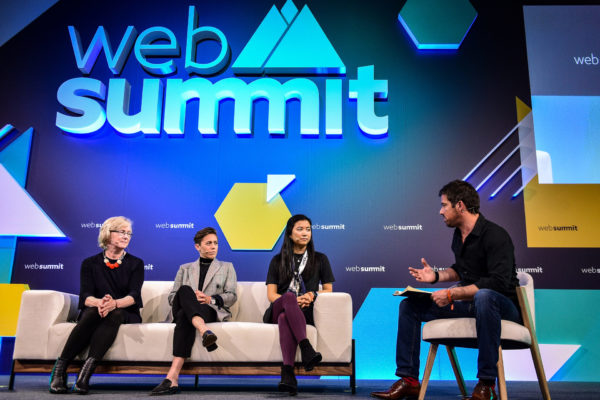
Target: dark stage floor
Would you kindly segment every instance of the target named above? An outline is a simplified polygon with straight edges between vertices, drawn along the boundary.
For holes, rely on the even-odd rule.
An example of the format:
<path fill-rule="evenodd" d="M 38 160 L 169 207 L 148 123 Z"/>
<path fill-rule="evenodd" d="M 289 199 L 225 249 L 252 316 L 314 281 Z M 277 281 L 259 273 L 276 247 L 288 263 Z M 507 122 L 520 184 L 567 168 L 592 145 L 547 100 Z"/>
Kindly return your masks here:
<path fill-rule="evenodd" d="M 183 377 L 180 381 L 183 391 L 174 398 L 198 396 L 210 399 L 269 399 L 290 397 L 276 391 L 278 378 L 216 377 L 200 378 L 199 389 L 194 389 L 194 377 Z M 296 398 L 303 399 L 347 399 L 368 398 L 371 391 L 387 388 L 393 381 L 369 380 L 357 380 L 357 394 L 351 395 L 349 388 L 348 379 L 301 379 L 299 383 L 299 392 Z M 150 390 L 161 381 L 162 377 L 154 376 L 129 376 L 99 375 L 92 378 L 92 389 L 88 399 L 117 399 L 146 398 Z M 55 400 L 62 397 L 58 395 L 50 395 L 47 390 L 49 375 L 16 375 L 15 390 L 11 392 L 7 390 L 9 375 L 0 375 L 0 399 L 36 399 L 50 398 Z M 552 400 L 577 400 L 600 399 L 600 383 L 556 382 L 549 382 Z M 511 399 L 527 400 L 542 399 L 537 382 L 508 382 L 508 394 Z M 427 399 L 437 400 L 446 399 L 460 399 L 458 388 L 454 381 L 435 381 L 430 383 Z M 475 382 L 467 382 L 469 388 L 473 387 Z M 74 381 L 75 376 L 71 374 L 69 382 Z"/>

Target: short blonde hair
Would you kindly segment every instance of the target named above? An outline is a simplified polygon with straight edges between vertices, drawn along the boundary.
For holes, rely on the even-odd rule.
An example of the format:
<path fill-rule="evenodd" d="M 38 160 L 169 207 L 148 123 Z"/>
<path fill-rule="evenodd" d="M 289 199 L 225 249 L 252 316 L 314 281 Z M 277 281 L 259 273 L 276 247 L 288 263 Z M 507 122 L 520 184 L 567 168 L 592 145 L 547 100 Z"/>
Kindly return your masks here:
<path fill-rule="evenodd" d="M 132 228 L 132 221 L 126 217 L 120 216 L 116 216 L 107 219 L 102 225 L 99 232 L 98 239 L 98 244 L 100 248 L 106 249 L 108 242 L 109 244 L 111 230 L 119 230 L 124 224 Z"/>

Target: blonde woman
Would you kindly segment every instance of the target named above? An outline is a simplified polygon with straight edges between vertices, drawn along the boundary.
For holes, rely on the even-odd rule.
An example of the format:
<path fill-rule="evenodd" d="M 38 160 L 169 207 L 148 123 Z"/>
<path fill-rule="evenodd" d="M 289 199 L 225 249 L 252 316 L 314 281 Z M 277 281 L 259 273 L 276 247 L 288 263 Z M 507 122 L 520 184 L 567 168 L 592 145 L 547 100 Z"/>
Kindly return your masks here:
<path fill-rule="evenodd" d="M 86 395 L 89 391 L 89 380 L 99 360 L 101 360 L 114 341 L 121 324 L 142 322 L 139 310 L 142 306 L 141 290 L 144 279 L 144 264 L 141 259 L 130 254 L 126 251 L 132 236 L 132 222 L 127 218 L 119 216 L 107 219 L 101 226 L 97 242 L 103 251 L 82 261 L 80 276 L 79 314 L 77 324 L 71 333 L 60 356 L 55 363 L 50 379 L 49 393 L 67 393 L 67 368 L 70 362 L 89 345 L 88 356 L 84 363 L 73 387 L 74 392 Z"/>

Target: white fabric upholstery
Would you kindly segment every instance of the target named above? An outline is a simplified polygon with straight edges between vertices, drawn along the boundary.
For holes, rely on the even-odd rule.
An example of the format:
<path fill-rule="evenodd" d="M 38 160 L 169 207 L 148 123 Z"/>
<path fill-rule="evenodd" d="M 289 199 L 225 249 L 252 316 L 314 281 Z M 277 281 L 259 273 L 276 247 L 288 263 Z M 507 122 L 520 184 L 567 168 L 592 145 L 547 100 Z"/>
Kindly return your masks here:
<path fill-rule="evenodd" d="M 476 327 L 474 318 L 453 318 L 451 319 L 440 319 L 431 321 L 425 324 L 423 328 L 423 340 L 428 341 L 432 341 L 437 340 L 442 343 L 446 340 L 451 339 L 473 339 L 473 346 L 465 346 L 468 347 L 476 347 Z M 508 340 L 526 344 L 521 347 L 529 347 L 531 344 L 531 337 L 528 330 L 522 325 L 511 321 L 501 320 L 501 341 L 506 341 Z M 514 347 L 509 345 L 508 347 Z"/>
<path fill-rule="evenodd" d="M 422 339 L 426 341 L 444 344 L 444 342 L 455 343 L 463 339 L 460 345 L 466 347 L 477 347 L 476 342 L 477 338 L 476 327 L 476 322 L 474 318 L 453 318 L 449 319 L 439 319 L 428 322 L 423 326 Z M 531 336 L 529 330 L 522 325 L 511 321 L 501 320 L 501 341 L 504 348 L 528 348 L 531 344 Z M 519 273 L 518 276 L 521 286 L 525 287 L 533 319 L 535 320 L 534 315 L 533 281 L 530 275 L 523 273 Z"/>
<path fill-rule="evenodd" d="M 50 328 L 55 324 L 75 319 L 77 315 L 78 296 L 47 290 L 30 290 L 23 293 L 17 327 L 14 354 L 13 358 L 34 359 L 49 359 L 50 338 Z"/>
<path fill-rule="evenodd" d="M 145 281 L 143 285 L 141 294 L 144 307 L 141 310 L 142 323 L 165 322 L 170 312 L 171 308 L 168 302 L 167 297 L 173 286 L 173 282 L 157 281 Z"/>
<path fill-rule="evenodd" d="M 315 303 L 313 316 L 318 335 L 316 350 L 321 352 L 324 361 L 331 360 L 339 360 L 343 362 L 349 362 L 351 358 L 352 326 L 352 303 L 351 296 L 347 293 L 324 293 L 319 295 Z"/>
<path fill-rule="evenodd" d="M 266 285 L 262 282 L 238 282 L 237 292 L 238 300 L 232 309 L 232 322 L 207 324 L 218 337 L 218 350 L 208 353 L 197 335 L 190 361 L 209 362 L 282 362 L 279 344 L 279 334 L 277 325 L 262 323 L 262 316 L 269 304 L 266 294 Z M 52 291 L 31 290 L 23 293 L 15 344 L 14 359 L 52 360 L 58 358 L 71 331 L 75 325 L 72 321 L 76 318 L 78 296 Z M 164 322 L 169 313 L 167 297 L 173 282 L 146 281 L 142 289 L 144 307 L 141 312 L 143 323 L 122 325 L 114 343 L 105 356 L 105 360 L 124 361 L 168 361 L 172 360 L 173 323 Z M 317 299 L 314 310 L 315 327 L 307 325 L 307 336 L 317 351 L 322 353 L 324 362 L 351 362 L 352 322 L 352 304 L 350 295 L 346 293 L 322 293 Z M 87 350 L 79 356 L 86 357 Z M 300 361 L 299 351 L 296 360 Z"/>

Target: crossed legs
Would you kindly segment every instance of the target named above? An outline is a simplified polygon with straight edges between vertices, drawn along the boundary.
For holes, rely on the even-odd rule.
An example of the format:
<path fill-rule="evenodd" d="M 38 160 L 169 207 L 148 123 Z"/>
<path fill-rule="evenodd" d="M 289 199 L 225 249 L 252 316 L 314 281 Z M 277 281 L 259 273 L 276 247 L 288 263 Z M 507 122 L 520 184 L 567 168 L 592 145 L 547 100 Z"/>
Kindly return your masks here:
<path fill-rule="evenodd" d="M 178 386 L 178 377 L 186 358 L 190 357 L 192 348 L 195 340 L 196 330 L 202 336 L 209 331 L 206 323 L 217 321 L 216 311 L 208 305 L 199 303 L 194 292 L 190 286 L 182 286 L 177 292 L 173 302 L 173 313 L 176 325 L 174 333 L 173 346 L 173 360 L 166 378 L 170 380 L 173 386 Z M 216 341 L 216 336 L 213 335 Z"/>

